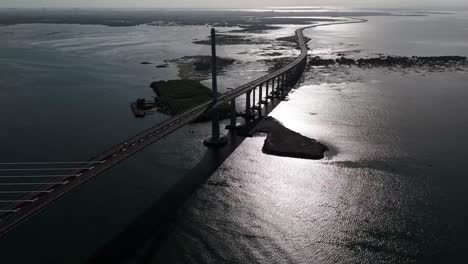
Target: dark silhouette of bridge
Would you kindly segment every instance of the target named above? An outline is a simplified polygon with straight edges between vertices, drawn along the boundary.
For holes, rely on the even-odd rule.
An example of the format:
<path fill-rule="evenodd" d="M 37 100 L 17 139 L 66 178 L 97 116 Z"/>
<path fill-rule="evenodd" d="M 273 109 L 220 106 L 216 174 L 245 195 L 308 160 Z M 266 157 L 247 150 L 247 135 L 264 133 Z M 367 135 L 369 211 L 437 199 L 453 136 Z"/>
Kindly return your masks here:
<path fill-rule="evenodd" d="M 236 129 L 238 115 L 235 101 L 237 97 L 246 96 L 245 112 L 240 115 L 245 119 L 247 124 L 257 117 L 262 116 L 262 106 L 270 104 L 273 100 L 284 99 L 288 93 L 301 77 L 307 64 L 307 48 L 303 34 L 303 29 L 319 26 L 363 22 L 363 20 L 313 25 L 299 29 L 295 33 L 301 53 L 295 60 L 284 67 L 274 72 L 223 94 L 212 101 L 201 104 L 189 110 L 175 116 L 116 145 L 85 162 L 21 163 L 25 164 L 54 164 L 73 165 L 73 168 L 69 168 L 68 172 L 62 175 L 43 175 L 23 176 L 23 178 L 43 178 L 47 180 L 39 183 L 4 183 L 0 185 L 11 185 L 34 186 L 33 190 L 21 191 L 0 191 L 0 194 L 18 195 L 19 198 L 8 200 L 0 200 L 0 227 L 0 236 L 4 234 L 22 222 L 27 220 L 66 194 L 74 190 L 95 177 L 142 150 L 185 125 L 195 120 L 201 115 L 207 112 L 215 113 L 224 103 L 230 103 L 231 108 L 229 129 Z M 213 129 L 214 133 L 210 141 L 215 143 L 219 138 L 219 118 L 213 118 Z M 64 170 L 64 168 L 48 168 L 43 171 Z M 20 163 L 3 163 L 3 165 L 16 165 Z M 19 176 L 0 176 L 4 178 L 14 178 Z M 2 171 L 8 171 L 11 169 L 3 169 Z M 30 169 L 18 169 L 26 171 Z"/>

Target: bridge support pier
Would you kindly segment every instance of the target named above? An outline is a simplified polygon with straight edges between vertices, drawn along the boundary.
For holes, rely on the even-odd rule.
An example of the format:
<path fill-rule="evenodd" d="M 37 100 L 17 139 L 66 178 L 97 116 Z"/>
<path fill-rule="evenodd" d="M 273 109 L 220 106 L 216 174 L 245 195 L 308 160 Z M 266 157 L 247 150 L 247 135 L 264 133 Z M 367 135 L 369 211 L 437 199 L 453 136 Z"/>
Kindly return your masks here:
<path fill-rule="evenodd" d="M 286 96 L 285 91 L 285 74 L 282 74 L 280 77 L 280 91 L 282 101 Z"/>
<path fill-rule="evenodd" d="M 287 73 L 285 75 L 285 87 L 286 91 L 288 91 L 290 86 L 290 75 L 291 74 Z"/>
<path fill-rule="evenodd" d="M 263 84 L 260 84 L 259 89 L 259 94 L 258 109 L 259 107 L 258 112 L 258 117 L 260 118 L 262 116 L 262 112 L 263 98 L 263 94 L 262 92 L 263 88 Z"/>
<path fill-rule="evenodd" d="M 264 104 L 268 104 L 269 96 L 270 96 L 269 93 L 269 81 L 267 81 L 266 84 L 266 92 Z"/>
<path fill-rule="evenodd" d="M 269 92 L 269 89 L 267 85 L 267 103 L 269 98 L 271 100 L 274 99 L 275 91 L 275 80 L 274 77 L 271 81 L 271 92 Z M 267 84 L 268 86 L 268 83 Z"/>
<path fill-rule="evenodd" d="M 253 110 L 252 113 L 254 119 L 256 114 L 255 111 L 261 112 L 261 105 L 260 100 L 261 102 L 261 98 L 259 95 L 258 101 L 258 103 L 256 98 L 257 92 L 257 88 L 254 88 L 253 91 L 252 109 Z M 259 93 L 260 95 L 261 86 L 259 86 Z"/>
<path fill-rule="evenodd" d="M 277 85 L 276 90 L 277 94 L 277 98 L 281 98 L 281 88 L 282 90 L 281 83 L 281 76 L 278 76 L 277 79 Z"/>
<path fill-rule="evenodd" d="M 255 109 L 256 103 L 256 88 L 254 88 L 253 91 L 252 98 L 253 96 L 252 101 L 252 108 Z"/>
<path fill-rule="evenodd" d="M 226 126 L 226 129 L 232 130 L 237 128 L 237 113 L 236 109 L 235 98 L 231 100 L 230 104 L 231 108 L 230 117 L 230 124 Z"/>
<path fill-rule="evenodd" d="M 250 122 L 250 121 L 253 117 L 251 103 L 251 94 L 252 90 L 246 92 L 246 104 L 244 117 L 245 117 L 246 122 Z"/>

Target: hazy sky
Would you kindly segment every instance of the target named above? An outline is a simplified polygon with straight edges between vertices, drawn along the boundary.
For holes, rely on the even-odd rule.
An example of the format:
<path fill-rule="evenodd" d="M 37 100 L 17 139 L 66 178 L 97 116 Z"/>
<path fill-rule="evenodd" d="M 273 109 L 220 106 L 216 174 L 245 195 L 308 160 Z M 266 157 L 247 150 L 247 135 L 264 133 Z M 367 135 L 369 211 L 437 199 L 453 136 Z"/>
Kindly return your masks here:
<path fill-rule="evenodd" d="M 468 6 L 468 0 L 228 0 L 136 0 L 0 0 L 0 7 L 54 7 L 58 8 L 69 7 L 98 7 L 119 8 L 124 7 L 128 8 L 151 7 L 189 7 L 212 8 L 254 8 L 274 6 L 332 6 L 355 7 L 416 7 L 420 8 L 433 7 Z"/>

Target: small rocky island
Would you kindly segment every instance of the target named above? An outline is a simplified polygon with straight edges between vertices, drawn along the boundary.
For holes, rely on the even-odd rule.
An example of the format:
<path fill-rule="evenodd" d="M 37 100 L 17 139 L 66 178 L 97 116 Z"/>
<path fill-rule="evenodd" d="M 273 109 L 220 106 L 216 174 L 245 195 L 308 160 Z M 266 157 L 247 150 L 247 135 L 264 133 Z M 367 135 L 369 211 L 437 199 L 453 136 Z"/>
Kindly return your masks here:
<path fill-rule="evenodd" d="M 176 63 L 179 73 L 178 75 L 181 80 L 189 79 L 202 80 L 208 78 L 211 74 L 211 56 L 199 55 L 201 56 L 186 56 L 179 58 L 170 60 L 167 62 Z M 232 65 L 237 62 L 235 59 L 229 58 L 217 57 L 217 70 L 218 74 L 222 74 L 227 67 Z"/>
<path fill-rule="evenodd" d="M 304 136 L 285 127 L 277 120 L 272 117 L 266 117 L 255 127 L 255 132 L 263 133 L 267 134 L 262 150 L 264 153 L 278 156 L 317 160 L 324 158 L 324 153 L 329 150 L 326 146 L 315 140 Z"/>
<path fill-rule="evenodd" d="M 150 86 L 156 94 L 154 101 L 144 99 L 140 99 L 131 104 L 132 111 L 136 117 L 141 118 L 156 111 L 168 115 L 176 115 L 188 110 L 199 105 L 212 100 L 212 90 L 204 85 L 200 82 L 211 76 L 211 56 L 187 56 L 176 59 L 168 60 L 164 60 L 164 64 L 157 65 L 156 68 L 162 68 L 169 67 L 169 63 L 176 63 L 178 70 L 178 74 L 179 80 L 158 81 L 150 83 Z M 217 72 L 221 74 L 229 66 L 237 62 L 234 59 L 217 57 Z M 230 105 L 227 103 L 221 105 L 219 112 L 221 119 L 227 118 L 230 114 Z M 195 122 L 204 122 L 212 119 L 210 114 L 206 113 L 199 117 Z M 153 64 L 150 62 L 143 62 L 140 64 Z"/>
<path fill-rule="evenodd" d="M 211 89 L 205 86 L 196 80 L 171 80 L 167 81 L 161 81 L 153 82 L 150 86 L 157 95 L 155 102 L 159 112 L 169 115 L 176 115 L 181 113 L 201 104 L 211 101 Z M 228 103 L 221 105 L 219 110 L 220 118 L 228 118 L 230 111 L 230 107 Z M 204 114 L 197 119 L 196 122 L 204 122 L 212 119 L 209 114 Z"/>
<path fill-rule="evenodd" d="M 268 42 L 264 39 L 254 38 L 246 36 L 239 35 L 219 34 L 216 37 L 216 45 L 242 45 L 263 44 L 267 44 Z M 207 38 L 199 40 L 194 40 L 193 43 L 196 44 L 207 45 L 211 45 L 211 37 L 207 37 Z"/>
<path fill-rule="evenodd" d="M 468 65 L 467 58 L 462 56 L 443 56 L 421 57 L 414 56 L 410 57 L 394 56 L 382 56 L 374 58 L 361 58 L 357 59 L 349 58 L 342 56 L 336 59 L 325 59 L 318 56 L 310 58 L 309 63 L 312 66 L 319 66 L 342 65 L 355 65 L 361 67 L 389 67 L 394 66 L 407 67 L 430 66 L 445 66 Z"/>
<path fill-rule="evenodd" d="M 298 41 L 296 36 L 294 34 L 293 36 L 281 37 L 276 39 L 276 40 L 281 41 L 289 42 L 293 43 L 298 44 Z M 311 38 L 304 36 L 303 38 L 305 42 L 306 43 L 310 41 L 311 39 Z"/>

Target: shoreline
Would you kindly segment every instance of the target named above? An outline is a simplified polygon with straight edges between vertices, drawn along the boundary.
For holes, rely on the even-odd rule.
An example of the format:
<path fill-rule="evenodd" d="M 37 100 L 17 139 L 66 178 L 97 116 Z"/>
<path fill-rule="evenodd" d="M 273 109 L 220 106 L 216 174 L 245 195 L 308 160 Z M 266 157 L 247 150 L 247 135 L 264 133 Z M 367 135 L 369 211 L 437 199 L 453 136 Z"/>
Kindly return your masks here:
<path fill-rule="evenodd" d="M 273 28 L 272 24 L 292 25 L 290 24 L 303 25 L 307 25 L 314 21 L 324 22 L 332 18 L 340 18 L 352 16 L 415 16 L 415 14 L 399 14 L 395 12 L 381 11 L 368 11 L 330 12 L 306 12 L 301 14 L 301 16 L 307 16 L 307 19 L 301 18 L 297 18 L 297 13 L 291 12 L 282 13 L 280 18 L 271 19 L 271 14 L 270 10 L 266 10 L 258 12 L 254 12 L 247 10 L 232 10 L 228 12 L 217 10 L 211 10 L 189 9 L 182 10 L 178 9 L 166 10 L 137 10 L 123 9 L 119 10 L 109 9 L 36 9 L 0 9 L 0 25 L 6 25 L 8 26 L 26 24 L 63 24 L 86 25 L 100 25 L 112 27 L 127 27 L 144 25 L 153 26 L 186 26 L 195 25 L 202 26 L 209 25 L 215 27 L 240 27 L 233 30 L 246 33 L 249 32 L 256 33 Z M 195 12 L 201 16 L 187 18 L 183 15 Z M 261 18 L 259 20 L 248 23 L 245 17 L 250 17 Z M 219 22 L 221 18 L 224 22 Z"/>

